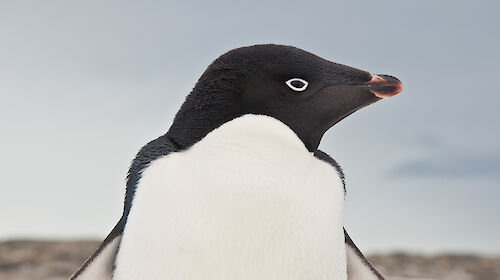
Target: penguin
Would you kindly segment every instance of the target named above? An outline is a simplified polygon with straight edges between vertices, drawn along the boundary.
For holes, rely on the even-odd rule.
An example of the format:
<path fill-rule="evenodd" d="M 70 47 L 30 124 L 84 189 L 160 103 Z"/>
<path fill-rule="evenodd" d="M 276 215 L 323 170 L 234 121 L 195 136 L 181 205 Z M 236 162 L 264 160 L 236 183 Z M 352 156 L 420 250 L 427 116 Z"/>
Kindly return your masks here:
<path fill-rule="evenodd" d="M 263 279 L 318 279 L 361 280 L 384 279 L 363 255 L 343 228 L 343 209 L 345 194 L 344 174 L 338 163 L 318 147 L 325 132 L 341 120 L 361 108 L 385 98 L 398 94 L 403 88 L 397 77 L 378 75 L 329 61 L 297 47 L 268 44 L 238 48 L 221 55 L 207 68 L 183 103 L 167 133 L 145 145 L 133 160 L 127 176 L 123 215 L 97 250 L 70 278 L 78 280 L 181 279 L 189 280 L 208 279 Z"/>

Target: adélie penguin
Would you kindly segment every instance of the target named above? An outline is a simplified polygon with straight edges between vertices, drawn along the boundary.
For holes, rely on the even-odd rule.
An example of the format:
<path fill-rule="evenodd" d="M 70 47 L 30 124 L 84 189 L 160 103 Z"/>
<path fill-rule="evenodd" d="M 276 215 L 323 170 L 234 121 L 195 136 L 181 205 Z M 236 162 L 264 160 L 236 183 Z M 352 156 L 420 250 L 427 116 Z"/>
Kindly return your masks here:
<path fill-rule="evenodd" d="M 188 280 L 215 279 L 220 280 L 273 279 L 302 280 L 383 279 L 351 240 L 343 226 L 344 178 L 341 168 L 330 156 L 318 149 L 321 138 L 328 129 L 356 110 L 400 92 L 402 88 L 400 81 L 392 76 L 377 75 L 326 60 L 296 47 L 277 45 L 258 45 L 232 50 L 216 59 L 205 71 L 179 110 L 168 132 L 144 146 L 133 161 L 128 174 L 123 216 L 98 249 L 71 278 L 81 280 L 129 280 L 145 279 Z"/>

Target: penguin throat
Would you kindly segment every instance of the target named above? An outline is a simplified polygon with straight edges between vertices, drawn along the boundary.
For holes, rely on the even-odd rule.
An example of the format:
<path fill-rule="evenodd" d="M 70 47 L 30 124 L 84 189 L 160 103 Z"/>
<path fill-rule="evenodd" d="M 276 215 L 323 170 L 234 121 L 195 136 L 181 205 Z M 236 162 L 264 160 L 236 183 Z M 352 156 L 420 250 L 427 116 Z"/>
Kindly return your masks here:
<path fill-rule="evenodd" d="M 305 146 L 309 152 L 313 152 L 317 150 L 324 133 L 324 132 L 319 133 L 312 131 L 297 129 L 292 128 L 283 121 L 271 116 L 263 114 L 244 114 L 235 112 L 216 117 L 211 117 L 199 118 L 194 115 L 190 117 L 180 119 L 176 119 L 166 135 L 171 142 L 176 146 L 177 150 L 183 150 L 188 148 L 199 142 L 209 134 L 218 130 L 227 123 L 233 122 L 237 119 L 245 118 L 245 123 L 248 127 L 252 126 L 252 131 L 264 138 L 270 138 L 274 133 L 264 128 L 268 122 L 272 122 L 279 123 L 281 127 L 286 127 L 286 130 L 293 134 L 293 138 L 300 140 L 301 146 Z M 258 125 L 262 125 L 262 131 L 267 131 L 269 134 L 258 133 Z M 255 120 L 255 124 L 251 125 L 247 123 L 246 118 L 251 122 Z M 263 119 L 268 121 L 259 121 Z M 238 124 L 242 121 L 236 121 Z"/>
<path fill-rule="evenodd" d="M 302 153 L 307 153 L 309 152 L 299 137 L 286 125 L 275 118 L 263 115 L 246 114 L 223 124 L 209 133 L 192 148 L 198 149 L 201 147 L 205 150 L 213 150 L 214 153 L 231 150 L 237 153 L 244 153 L 251 157 L 264 158 L 271 158 L 267 160 L 272 160 L 272 155 L 280 154 L 285 157 L 287 154 Z"/>

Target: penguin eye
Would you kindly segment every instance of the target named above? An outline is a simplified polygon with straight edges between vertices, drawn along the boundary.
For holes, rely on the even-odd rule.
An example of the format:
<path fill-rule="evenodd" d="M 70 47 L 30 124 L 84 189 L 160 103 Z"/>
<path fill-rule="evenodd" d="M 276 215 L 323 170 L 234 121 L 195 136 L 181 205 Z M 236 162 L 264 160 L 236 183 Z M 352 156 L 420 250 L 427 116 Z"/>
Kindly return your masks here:
<path fill-rule="evenodd" d="M 300 78 L 293 78 L 285 82 L 292 90 L 299 92 L 303 91 L 307 88 L 308 84 L 308 82 Z"/>

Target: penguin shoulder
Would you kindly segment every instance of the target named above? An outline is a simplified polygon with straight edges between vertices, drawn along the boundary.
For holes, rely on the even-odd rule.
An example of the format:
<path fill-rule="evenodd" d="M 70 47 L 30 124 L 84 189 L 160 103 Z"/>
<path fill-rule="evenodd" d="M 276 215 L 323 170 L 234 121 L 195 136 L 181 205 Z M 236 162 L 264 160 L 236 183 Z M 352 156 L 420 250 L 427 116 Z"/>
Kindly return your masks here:
<path fill-rule="evenodd" d="M 316 157 L 316 158 L 329 164 L 335 169 L 342 182 L 344 189 L 344 193 L 346 189 L 345 184 L 345 176 L 341 167 L 331 156 L 324 152 L 318 149 L 312 154 Z"/>

